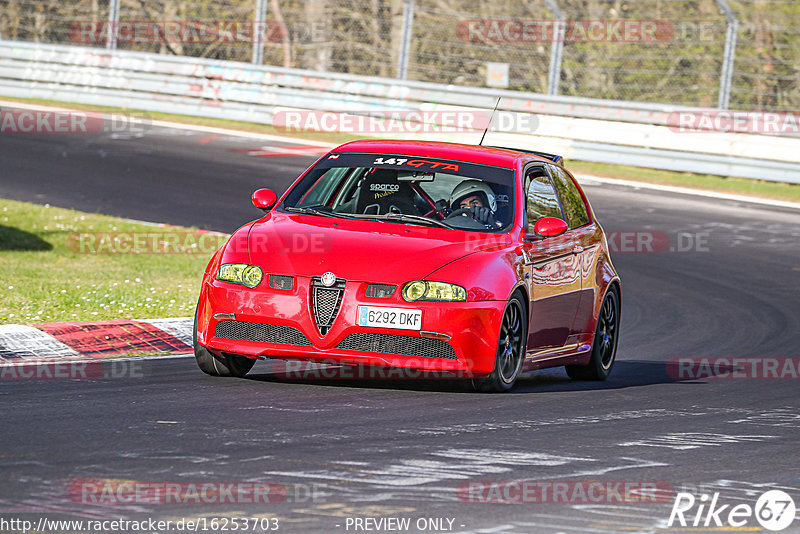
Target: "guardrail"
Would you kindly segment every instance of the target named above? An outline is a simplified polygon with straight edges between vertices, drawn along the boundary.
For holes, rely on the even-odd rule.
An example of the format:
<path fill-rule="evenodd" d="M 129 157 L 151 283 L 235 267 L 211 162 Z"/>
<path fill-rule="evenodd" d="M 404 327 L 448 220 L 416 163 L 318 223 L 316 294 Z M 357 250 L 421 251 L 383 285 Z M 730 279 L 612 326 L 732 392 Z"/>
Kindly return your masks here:
<path fill-rule="evenodd" d="M 499 110 L 535 116 L 537 127 L 532 133 L 490 131 L 484 144 L 524 147 L 562 154 L 568 159 L 622 164 L 652 168 L 800 183 L 800 136 L 709 132 L 675 132 L 675 111 L 714 111 L 647 104 L 564 97 L 317 72 L 188 57 L 9 41 L 0 41 L 0 95 L 55 100 L 271 124 L 276 112 L 294 109 L 358 113 L 380 110 L 416 111 L 447 109 L 491 110 L 501 96 Z M 477 135 L 439 134 L 435 137 L 476 144 Z"/>

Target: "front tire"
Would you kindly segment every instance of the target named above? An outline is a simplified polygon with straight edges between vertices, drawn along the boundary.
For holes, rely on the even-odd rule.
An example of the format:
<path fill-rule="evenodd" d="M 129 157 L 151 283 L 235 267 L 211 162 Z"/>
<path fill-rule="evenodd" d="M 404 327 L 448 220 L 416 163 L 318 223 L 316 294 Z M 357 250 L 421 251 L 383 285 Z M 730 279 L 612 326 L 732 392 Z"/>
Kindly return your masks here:
<path fill-rule="evenodd" d="M 610 374 L 614 363 L 619 337 L 620 307 L 619 293 L 615 286 L 611 286 L 607 293 L 599 314 L 589 364 L 585 366 L 569 365 L 565 366 L 568 376 L 575 380 L 594 380 L 599 381 L 606 380 Z"/>
<path fill-rule="evenodd" d="M 486 392 L 505 392 L 510 390 L 514 385 L 520 373 L 524 359 L 527 331 L 527 316 L 524 311 L 524 306 L 521 298 L 517 292 L 509 300 L 506 306 L 501 324 L 498 341 L 498 346 L 494 371 L 487 377 L 481 380 L 477 385 L 478 390 Z"/>
<path fill-rule="evenodd" d="M 217 356 L 197 342 L 197 333 L 198 311 L 196 310 L 193 329 L 193 344 L 194 352 L 198 367 L 205 373 L 212 376 L 237 377 L 243 377 L 248 373 L 253 366 L 256 360 L 244 356 L 228 355 Z"/>

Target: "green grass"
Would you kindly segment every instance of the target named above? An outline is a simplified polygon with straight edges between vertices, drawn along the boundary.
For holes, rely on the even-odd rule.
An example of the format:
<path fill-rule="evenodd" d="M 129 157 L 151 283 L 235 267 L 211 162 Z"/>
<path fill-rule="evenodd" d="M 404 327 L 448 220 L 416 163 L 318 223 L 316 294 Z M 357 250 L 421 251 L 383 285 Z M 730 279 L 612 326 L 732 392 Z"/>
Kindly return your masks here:
<path fill-rule="evenodd" d="M 651 169 L 612 164 L 596 163 L 568 160 L 567 166 L 571 171 L 624 180 L 637 181 L 743 195 L 794 202 L 800 202 L 800 185 L 731 177 L 726 177 Z M 308 131 L 292 131 L 268 125 L 228 120 L 204 118 L 156 112 L 139 112 L 144 116 L 156 120 L 164 120 L 188 124 L 195 124 L 253 132 L 328 143 L 342 143 L 365 137 L 344 133 L 328 133 Z M 40 99 L 27 99 L 0 97 L 5 100 L 45 105 L 66 107 L 74 109 L 112 113 L 138 113 L 128 109 L 87 105 Z"/>
<path fill-rule="evenodd" d="M 697 189 L 793 202 L 800 202 L 800 185 L 732 177 L 722 177 L 718 176 L 676 172 L 609 164 L 574 161 L 568 161 L 567 166 L 572 172 L 589 174 L 604 177 Z"/>
<path fill-rule="evenodd" d="M 0 284 L 0 323 L 27 324 L 55 321 L 179 317 L 192 316 L 195 307 L 204 269 L 215 249 L 225 241 L 223 237 L 199 233 L 194 229 L 136 223 L 117 218 L 58 208 L 0 199 L 0 270 L 3 274 Z M 148 253 L 112 252 L 110 246 L 103 248 L 97 234 L 108 232 L 144 236 L 157 234 L 160 240 L 177 238 L 176 245 L 140 246 L 140 250 L 165 250 L 171 253 Z M 120 241 L 123 247 L 130 242 Z"/>

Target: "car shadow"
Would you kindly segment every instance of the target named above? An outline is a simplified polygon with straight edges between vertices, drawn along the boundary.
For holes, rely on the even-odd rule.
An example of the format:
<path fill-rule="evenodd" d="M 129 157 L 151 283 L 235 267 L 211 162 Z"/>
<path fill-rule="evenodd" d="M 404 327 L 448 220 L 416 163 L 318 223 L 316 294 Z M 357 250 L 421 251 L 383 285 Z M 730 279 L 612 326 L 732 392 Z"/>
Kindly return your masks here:
<path fill-rule="evenodd" d="M 245 379 L 267 382 L 287 384 L 298 384 L 340 388 L 367 389 L 383 389 L 417 391 L 434 392 L 457 392 L 466 393 L 474 391 L 469 380 L 448 378 L 432 379 L 410 379 L 400 380 L 391 378 L 371 377 L 356 379 L 328 378 L 287 378 L 275 373 L 264 373 L 260 374 L 251 372 Z"/>
<path fill-rule="evenodd" d="M 514 388 L 509 394 L 580 391 L 609 390 L 682 382 L 698 384 L 704 383 L 704 380 L 678 378 L 677 364 L 670 362 L 644 361 L 617 361 L 611 376 L 607 381 L 578 381 L 570 379 L 563 367 L 538 370 L 525 373 L 519 377 Z M 371 389 L 386 389 L 433 392 L 477 393 L 470 380 L 449 378 L 429 379 L 410 379 L 400 380 L 392 378 L 392 371 L 388 370 L 356 379 L 337 378 L 336 369 L 346 369 L 346 367 L 331 367 L 329 372 L 311 373 L 310 378 L 287 377 L 278 372 L 257 372 L 258 368 L 244 378 L 257 381 L 292 384 L 301 384 L 342 388 Z"/>
<path fill-rule="evenodd" d="M 520 376 L 512 393 L 608 390 L 648 386 L 660 384 L 679 383 L 702 383 L 702 380 L 679 378 L 677 363 L 671 362 L 665 362 L 636 360 L 634 361 L 616 361 L 611 375 L 606 381 L 589 381 L 573 380 L 568 377 L 566 371 L 563 367 L 559 367 L 530 372 Z"/>
<path fill-rule="evenodd" d="M 0 251 L 48 251 L 53 249 L 53 245 L 34 234 L 15 227 L 0 225 Z"/>

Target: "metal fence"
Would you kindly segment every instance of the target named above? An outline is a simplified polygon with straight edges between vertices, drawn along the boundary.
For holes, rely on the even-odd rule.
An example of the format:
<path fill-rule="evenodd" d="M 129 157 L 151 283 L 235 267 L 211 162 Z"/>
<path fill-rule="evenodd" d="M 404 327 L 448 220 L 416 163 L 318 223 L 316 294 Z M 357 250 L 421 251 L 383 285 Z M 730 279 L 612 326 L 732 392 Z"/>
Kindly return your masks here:
<path fill-rule="evenodd" d="M 318 71 L 386 77 L 471 87 L 492 87 L 547 94 L 704 107 L 793 111 L 800 105 L 800 2 L 777 0 L 547 0 L 475 2 L 471 0 L 209 0 L 168 0 L 154 3 L 141 0 L 0 0 L 0 34 L 4 39 L 91 46 L 237 61 Z"/>
<path fill-rule="evenodd" d="M 448 85 L 253 65 L 247 63 L 139 52 L 7 41 L 0 41 L 0 95 L 44 99 L 271 124 L 292 131 L 286 113 L 338 120 L 403 114 L 414 124 L 394 132 L 379 133 L 379 128 L 369 128 L 370 136 L 406 138 L 411 130 L 414 138 L 476 144 L 489 118 L 488 108 L 496 104 L 502 120 L 494 121 L 485 139 L 487 145 L 538 149 L 571 159 L 701 173 L 800 183 L 800 136 L 791 132 L 784 135 L 711 130 L 681 131 L 679 114 L 715 114 L 708 110 L 674 110 L 671 105 L 617 102 L 493 89 Z M 458 112 L 461 117 L 477 119 L 472 128 L 461 129 L 443 128 L 445 115 Z M 423 122 L 431 128 L 418 129 Z"/>

